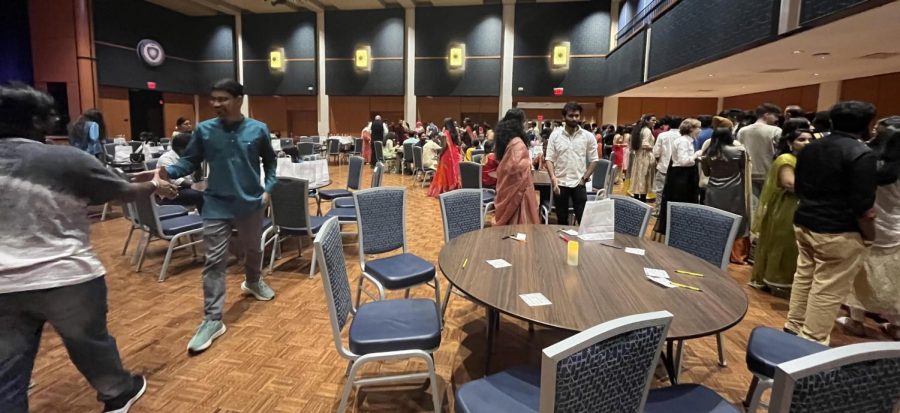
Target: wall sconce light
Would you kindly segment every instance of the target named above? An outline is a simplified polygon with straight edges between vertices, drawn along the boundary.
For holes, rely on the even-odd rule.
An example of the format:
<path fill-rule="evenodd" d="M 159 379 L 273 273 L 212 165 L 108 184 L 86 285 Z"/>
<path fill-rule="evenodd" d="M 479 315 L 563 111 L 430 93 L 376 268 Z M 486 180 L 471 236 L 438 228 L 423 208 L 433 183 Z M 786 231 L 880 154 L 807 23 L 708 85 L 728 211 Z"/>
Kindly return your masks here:
<path fill-rule="evenodd" d="M 448 55 L 448 65 L 451 70 L 464 70 L 465 68 L 466 55 L 465 52 L 465 43 L 459 43 L 457 44 L 451 44 Z"/>
<path fill-rule="evenodd" d="M 371 60 L 370 56 L 371 52 L 371 46 L 367 46 L 358 47 L 355 51 L 354 56 L 354 65 L 357 70 L 362 71 L 371 71 Z"/>
<path fill-rule="evenodd" d="M 284 48 L 276 48 L 271 50 L 269 56 L 269 66 L 271 71 L 278 72 L 284 72 L 285 68 L 284 52 Z"/>
<path fill-rule="evenodd" d="M 558 69 L 567 69 L 569 64 L 569 60 L 570 42 L 566 41 L 567 42 L 560 42 L 553 45 L 551 57 L 552 67 Z"/>

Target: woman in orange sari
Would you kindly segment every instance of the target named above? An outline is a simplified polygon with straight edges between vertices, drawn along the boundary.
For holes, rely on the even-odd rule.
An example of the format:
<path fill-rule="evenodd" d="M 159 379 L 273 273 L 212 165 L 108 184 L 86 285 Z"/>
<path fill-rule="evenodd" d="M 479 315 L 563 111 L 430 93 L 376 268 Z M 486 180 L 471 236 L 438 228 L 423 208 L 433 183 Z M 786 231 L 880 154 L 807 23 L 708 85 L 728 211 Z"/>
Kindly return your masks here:
<path fill-rule="evenodd" d="M 369 164 L 371 161 L 372 145 L 371 140 L 371 129 L 372 125 L 371 122 L 361 131 L 361 137 L 363 141 L 362 155 L 363 155 L 366 164 Z"/>
<path fill-rule="evenodd" d="M 429 189 L 428 196 L 437 197 L 442 193 L 461 188 L 459 167 L 462 157 L 459 147 L 460 143 L 460 139 L 459 132 L 454 120 L 449 117 L 444 119 L 444 128 L 443 133 L 445 138 L 443 140 L 440 154 L 438 167 Z"/>
<path fill-rule="evenodd" d="M 539 224 L 538 207 L 532 177 L 532 164 L 529 151 L 522 137 L 525 133 L 523 129 L 524 113 L 519 109 L 511 109 L 495 129 L 495 155 L 498 162 L 496 192 L 494 204 L 495 210 L 493 225 Z"/>

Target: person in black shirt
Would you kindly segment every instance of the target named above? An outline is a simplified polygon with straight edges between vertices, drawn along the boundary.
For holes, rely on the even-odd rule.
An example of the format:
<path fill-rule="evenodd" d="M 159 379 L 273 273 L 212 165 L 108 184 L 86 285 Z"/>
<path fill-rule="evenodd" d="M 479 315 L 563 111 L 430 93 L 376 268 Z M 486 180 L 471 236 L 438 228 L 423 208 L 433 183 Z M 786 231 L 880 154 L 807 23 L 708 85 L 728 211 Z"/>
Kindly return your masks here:
<path fill-rule="evenodd" d="M 869 103 L 850 101 L 836 104 L 830 111 L 832 130 L 830 134 L 809 144 L 798 156 L 796 171 L 795 192 L 800 201 L 794 217 L 794 228 L 799 250 L 797 269 L 795 273 L 785 331 L 828 345 L 837 310 L 849 293 L 854 279 L 866 257 L 868 244 L 874 237 L 873 209 L 876 187 L 876 156 L 862 141 L 867 140 L 870 124 L 875 116 L 875 107 Z"/>

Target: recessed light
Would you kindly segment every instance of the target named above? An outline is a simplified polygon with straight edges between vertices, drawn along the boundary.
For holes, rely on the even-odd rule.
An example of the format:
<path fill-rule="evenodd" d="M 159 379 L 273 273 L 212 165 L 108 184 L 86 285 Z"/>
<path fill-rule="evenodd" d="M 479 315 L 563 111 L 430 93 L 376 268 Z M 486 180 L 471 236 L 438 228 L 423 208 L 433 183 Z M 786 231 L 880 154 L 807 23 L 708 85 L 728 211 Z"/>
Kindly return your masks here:
<path fill-rule="evenodd" d="M 714 75 L 712 74 L 708 74 L 708 77 L 714 77 Z"/>
<path fill-rule="evenodd" d="M 663 86 L 663 89 L 667 89 L 667 86 Z"/>
<path fill-rule="evenodd" d="M 801 50 L 795 50 L 794 49 L 793 54 L 800 54 L 804 52 Z"/>
<path fill-rule="evenodd" d="M 819 76 L 819 73 L 814 73 L 813 76 Z"/>

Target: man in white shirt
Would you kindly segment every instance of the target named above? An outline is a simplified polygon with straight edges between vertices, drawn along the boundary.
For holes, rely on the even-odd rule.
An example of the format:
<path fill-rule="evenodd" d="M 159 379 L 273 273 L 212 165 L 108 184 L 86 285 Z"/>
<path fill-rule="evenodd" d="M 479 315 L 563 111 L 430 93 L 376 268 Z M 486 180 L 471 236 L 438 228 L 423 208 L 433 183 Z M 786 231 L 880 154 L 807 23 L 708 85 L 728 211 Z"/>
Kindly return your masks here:
<path fill-rule="evenodd" d="M 756 108 L 757 122 L 740 129 L 738 133 L 737 140 L 746 147 L 751 160 L 752 169 L 751 173 L 752 193 L 752 209 L 755 211 L 762 188 L 774 158 L 776 144 L 782 133 L 781 129 L 775 125 L 781 112 L 781 108 L 771 103 L 765 103 Z"/>
<path fill-rule="evenodd" d="M 203 204 L 203 193 L 191 188 L 194 182 L 191 176 L 186 176 L 178 179 L 170 179 L 169 182 L 175 185 L 179 188 L 177 196 L 173 199 L 163 199 L 158 202 L 162 205 L 173 205 L 196 206 L 198 211 L 202 212 Z M 174 165 L 179 160 L 181 155 L 186 149 L 191 137 L 189 133 L 176 133 L 172 139 L 170 149 L 159 158 L 157 164 L 158 168 Z"/>
<path fill-rule="evenodd" d="M 423 167 L 426 169 L 436 170 L 437 158 L 439 154 L 441 149 L 441 145 L 437 144 L 434 139 L 428 139 L 423 148 Z"/>
<path fill-rule="evenodd" d="M 570 225 L 568 220 L 570 201 L 574 208 L 577 221 L 581 221 L 587 198 L 585 184 L 590 178 L 599 161 L 596 139 L 592 133 L 580 128 L 579 123 L 582 106 L 576 102 L 568 102 L 561 111 L 565 120 L 565 126 L 552 131 L 549 139 L 545 161 L 549 173 L 556 211 L 558 225 Z"/>
<path fill-rule="evenodd" d="M 671 158 L 675 140 L 680 136 L 679 130 L 682 120 L 680 117 L 673 117 L 668 119 L 669 130 L 659 134 L 652 150 L 653 156 L 657 159 L 656 166 L 657 170 L 655 176 L 652 189 L 656 196 L 653 213 L 654 217 L 658 215 L 660 206 L 662 202 L 663 190 L 665 183 L 667 171 Z"/>

